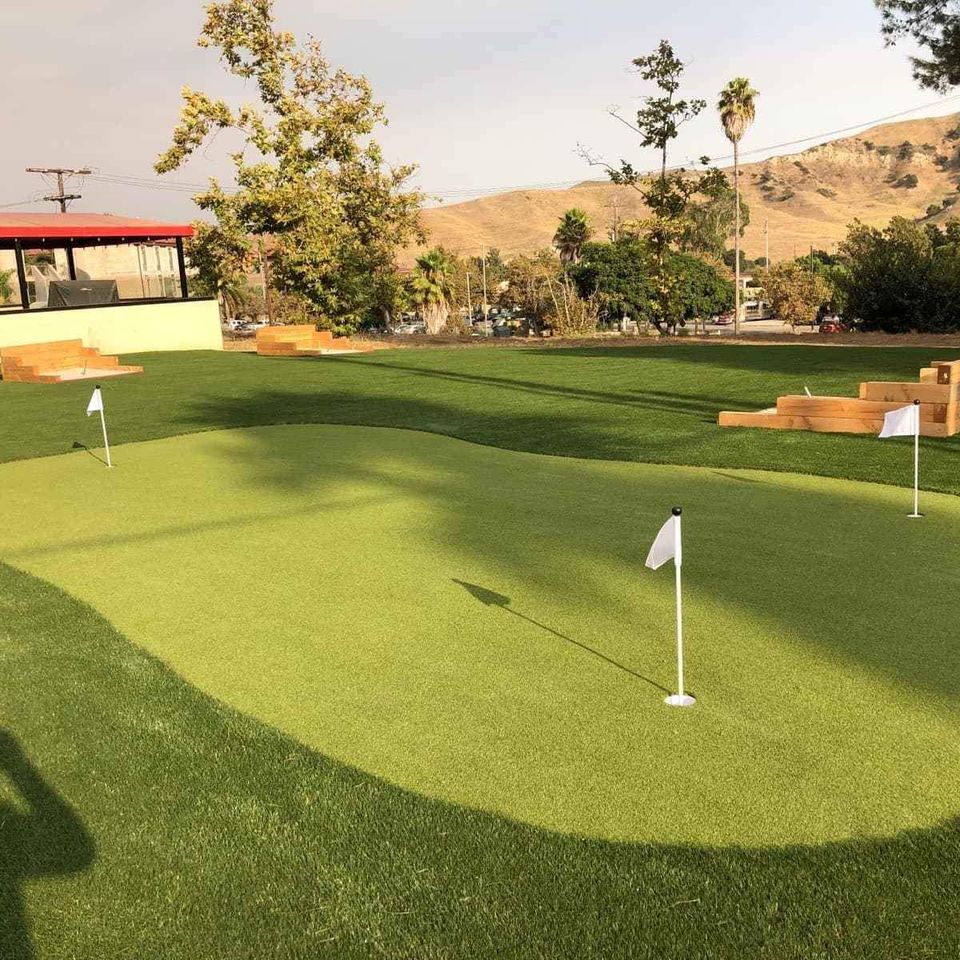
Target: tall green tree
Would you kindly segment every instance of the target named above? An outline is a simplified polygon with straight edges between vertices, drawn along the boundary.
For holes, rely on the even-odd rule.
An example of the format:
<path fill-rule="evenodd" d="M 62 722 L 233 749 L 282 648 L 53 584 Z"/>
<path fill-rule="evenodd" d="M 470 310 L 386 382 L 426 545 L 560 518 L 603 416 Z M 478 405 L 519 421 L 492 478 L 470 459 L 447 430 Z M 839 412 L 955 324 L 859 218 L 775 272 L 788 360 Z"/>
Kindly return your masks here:
<path fill-rule="evenodd" d="M 585 155 L 589 162 L 604 166 L 613 182 L 633 187 L 642 195 L 650 215 L 637 222 L 636 229 L 649 251 L 654 265 L 653 276 L 656 288 L 657 314 L 652 320 L 660 333 L 672 332 L 682 319 L 673 291 L 680 279 L 669 267 L 670 255 L 678 246 L 687 227 L 691 204 L 702 191 L 711 189 L 722 174 L 713 167 L 699 174 L 682 169 L 668 170 L 668 149 L 683 125 L 706 109 L 706 101 L 700 99 L 686 100 L 679 93 L 684 66 L 668 41 L 663 40 L 651 54 L 633 60 L 642 80 L 653 83 L 658 92 L 643 99 L 634 123 L 614 113 L 619 119 L 639 134 L 641 147 L 654 147 L 660 154 L 659 175 L 647 176 L 625 160 L 615 167 Z M 710 160 L 701 157 L 701 163 L 707 165 Z"/>
<path fill-rule="evenodd" d="M 411 282 L 411 302 L 419 311 L 424 320 L 429 334 L 439 333 L 446 326 L 450 311 L 452 297 L 451 280 L 454 270 L 454 263 L 443 248 L 435 248 L 417 258 Z"/>
<path fill-rule="evenodd" d="M 563 214 L 553 238 L 553 243 L 559 252 L 561 263 L 566 264 L 574 264 L 579 260 L 582 247 L 590 238 L 592 231 L 587 214 L 581 208 L 572 208 Z"/>
<path fill-rule="evenodd" d="M 944 92 L 960 83 L 960 8 L 955 0 L 874 0 L 882 18 L 882 32 L 889 45 L 905 38 L 927 51 L 927 56 L 911 56 L 914 79 L 923 87 Z"/>
<path fill-rule="evenodd" d="M 735 255 L 735 334 L 739 334 L 741 317 L 740 243 L 741 239 L 740 180 L 739 148 L 740 142 L 746 131 L 753 122 L 756 114 L 755 99 L 758 93 L 746 78 L 738 77 L 729 82 L 720 94 L 717 107 L 725 134 L 733 145 L 734 155 L 735 229 L 734 233 Z"/>
<path fill-rule="evenodd" d="M 613 243 L 589 243 L 584 247 L 582 259 L 570 272 L 582 298 L 595 298 L 605 316 L 612 319 L 622 319 L 628 316 L 639 323 L 652 322 L 657 319 L 660 308 L 657 278 L 657 265 L 648 245 L 637 239 L 626 238 Z M 668 253 L 666 265 L 671 281 L 671 298 L 670 315 L 676 318 L 674 328 L 728 310 L 733 304 L 733 286 L 717 268 L 693 256 L 672 251 Z"/>
<path fill-rule="evenodd" d="M 201 210 L 213 215 L 217 223 L 195 243 L 194 255 L 201 258 L 200 243 L 210 244 L 211 249 L 249 250 L 251 237 L 269 234 L 271 278 L 279 290 L 298 295 L 311 304 L 321 324 L 348 332 L 383 308 L 377 293 L 396 288 L 382 279 L 395 270 L 395 250 L 420 234 L 419 211 L 423 195 L 404 187 L 415 169 L 411 166 L 388 167 L 372 134 L 386 118 L 366 79 L 331 67 L 316 40 L 298 43 L 292 34 L 274 27 L 273 0 L 229 0 L 209 3 L 198 45 L 217 50 L 226 69 L 256 95 L 259 103 L 234 109 L 224 100 L 184 87 L 182 111 L 169 148 L 155 161 L 158 174 L 177 170 L 218 131 L 230 129 L 241 136 L 244 146 L 231 154 L 235 186 L 228 189 L 215 179 L 195 199 Z"/>

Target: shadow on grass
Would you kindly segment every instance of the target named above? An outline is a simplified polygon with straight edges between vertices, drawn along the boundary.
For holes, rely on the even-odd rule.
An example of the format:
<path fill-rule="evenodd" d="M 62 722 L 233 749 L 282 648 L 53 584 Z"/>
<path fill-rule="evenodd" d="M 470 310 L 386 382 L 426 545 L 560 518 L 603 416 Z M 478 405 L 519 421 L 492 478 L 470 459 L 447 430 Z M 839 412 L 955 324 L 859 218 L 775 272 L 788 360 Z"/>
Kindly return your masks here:
<path fill-rule="evenodd" d="M 497 607 L 514 616 L 568 643 L 573 645 L 625 673 L 648 684 L 658 690 L 667 694 L 672 692 L 660 684 L 617 661 L 585 643 L 572 638 L 510 607 L 510 598 L 474 584 L 453 578 L 453 582 L 463 587 L 475 598 L 485 605 Z"/>
<path fill-rule="evenodd" d="M 24 901 L 23 888 L 26 882 L 44 878 L 76 874 L 90 868 L 96 855 L 94 843 L 77 814 L 47 783 L 22 750 L 18 741 L 9 731 L 0 730 L 0 772 L 12 789 L 14 802 L 0 800 L 0 956 L 5 960 L 32 960 L 34 953 Z"/>
<path fill-rule="evenodd" d="M 419 796 L 325 757 L 206 697 L 131 644 L 91 609 L 48 585 L 0 565 L 0 597 L 18 596 L 21 614 L 9 627 L 23 649 L 19 675 L 0 673 L 6 711 L 52 719 L 30 725 L 35 746 L 59 752 L 75 805 L 111 855 L 81 883 L 36 885 L 30 909 L 55 944 L 77 960 L 127 956 L 145 960 L 187 956 L 367 958 L 372 954 L 395 960 L 426 957 L 580 960 L 587 957 L 728 960 L 888 960 L 893 957 L 956 957 L 960 944 L 955 904 L 960 896 L 960 830 L 956 821 L 886 839 L 755 850 L 602 841 L 562 835 Z M 81 870 L 92 861 L 92 845 L 76 819 L 9 747 L 0 756 L 44 817 L 32 826 L 17 820 L 15 845 L 2 851 L 17 884 L 44 871 Z M 17 695 L 25 676 L 31 680 L 29 698 Z M 3 953 L 4 960 L 26 960 L 22 951 Z M 64 644 L 63 625 L 69 623 L 74 642 Z M 70 696 L 64 696 L 63 676 L 70 674 Z"/>

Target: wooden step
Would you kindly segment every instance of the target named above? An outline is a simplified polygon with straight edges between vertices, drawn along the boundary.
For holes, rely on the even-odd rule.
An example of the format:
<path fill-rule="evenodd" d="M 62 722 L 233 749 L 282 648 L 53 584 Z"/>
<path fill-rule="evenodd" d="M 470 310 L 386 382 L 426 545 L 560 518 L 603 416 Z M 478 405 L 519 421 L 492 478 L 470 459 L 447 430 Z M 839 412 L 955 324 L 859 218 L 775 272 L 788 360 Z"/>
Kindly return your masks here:
<path fill-rule="evenodd" d="M 796 395 L 777 398 L 777 414 L 800 416 L 813 416 L 834 418 L 863 417 L 882 419 L 885 413 L 901 408 L 905 404 L 897 402 L 862 400 L 858 398 Z M 921 421 L 945 423 L 947 418 L 948 405 L 920 403 Z"/>
<path fill-rule="evenodd" d="M 944 404 L 958 401 L 958 383 L 943 384 L 938 383 L 889 382 L 866 382 L 860 384 L 860 399 L 905 404 L 919 399 L 922 403 L 939 403 Z"/>

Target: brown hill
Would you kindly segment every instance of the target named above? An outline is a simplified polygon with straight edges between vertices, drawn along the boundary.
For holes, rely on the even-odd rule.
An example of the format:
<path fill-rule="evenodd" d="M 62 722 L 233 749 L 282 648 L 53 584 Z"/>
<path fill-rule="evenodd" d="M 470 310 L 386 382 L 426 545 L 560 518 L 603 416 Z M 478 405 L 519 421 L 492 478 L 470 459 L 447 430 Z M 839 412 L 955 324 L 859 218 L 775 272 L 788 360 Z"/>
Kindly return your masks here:
<path fill-rule="evenodd" d="M 771 260 L 783 259 L 807 252 L 811 245 L 828 250 L 845 236 L 847 227 L 855 218 L 872 225 L 886 224 L 893 216 L 923 217 L 931 205 L 942 206 L 945 199 L 960 199 L 960 115 L 906 121 L 878 126 L 858 135 L 821 144 L 794 155 L 782 156 L 742 166 L 742 182 L 752 221 L 745 231 L 745 251 L 751 258 L 764 255 L 764 221 L 768 221 Z M 423 211 L 431 245 L 440 244 L 461 254 L 479 253 L 481 245 L 498 248 L 504 255 L 535 251 L 550 244 L 559 216 L 570 207 L 581 207 L 589 214 L 597 235 L 605 234 L 613 222 L 617 205 L 621 221 L 642 216 L 643 203 L 634 189 L 590 181 L 565 190 L 519 190 Z M 939 221 L 953 215 L 948 206 L 932 220 Z"/>

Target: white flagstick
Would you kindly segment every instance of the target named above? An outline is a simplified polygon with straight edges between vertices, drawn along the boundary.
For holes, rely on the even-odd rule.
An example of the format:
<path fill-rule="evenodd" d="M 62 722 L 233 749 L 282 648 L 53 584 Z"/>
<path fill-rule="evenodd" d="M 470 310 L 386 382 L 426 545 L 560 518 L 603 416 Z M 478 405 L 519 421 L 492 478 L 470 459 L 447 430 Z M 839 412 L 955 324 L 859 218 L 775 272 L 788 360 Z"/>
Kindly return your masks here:
<path fill-rule="evenodd" d="M 914 508 L 913 513 L 908 515 L 911 518 L 922 518 L 923 515 L 919 512 L 919 448 L 920 426 L 920 401 L 915 399 L 914 404 L 915 429 L 914 436 L 915 443 L 914 446 Z"/>
<path fill-rule="evenodd" d="M 672 512 L 674 523 L 674 533 L 675 539 L 674 556 L 676 595 L 676 629 L 677 649 L 678 693 L 667 697 L 665 701 L 669 706 L 688 707 L 695 704 L 695 698 L 684 693 L 683 622 L 682 611 L 682 544 L 681 517 L 682 511 L 680 507 L 673 507 Z"/>
<path fill-rule="evenodd" d="M 98 383 L 95 388 L 87 407 L 87 415 L 98 410 L 100 416 L 103 436 L 106 459 L 108 468 L 112 468 L 112 465 L 107 430 L 105 422 L 104 408 L 101 389 Z"/>

